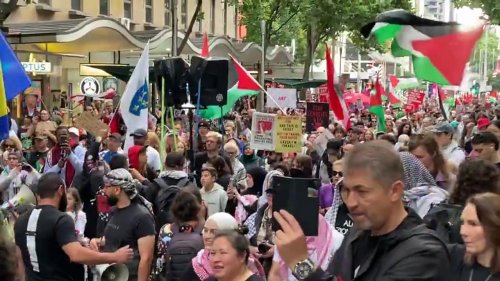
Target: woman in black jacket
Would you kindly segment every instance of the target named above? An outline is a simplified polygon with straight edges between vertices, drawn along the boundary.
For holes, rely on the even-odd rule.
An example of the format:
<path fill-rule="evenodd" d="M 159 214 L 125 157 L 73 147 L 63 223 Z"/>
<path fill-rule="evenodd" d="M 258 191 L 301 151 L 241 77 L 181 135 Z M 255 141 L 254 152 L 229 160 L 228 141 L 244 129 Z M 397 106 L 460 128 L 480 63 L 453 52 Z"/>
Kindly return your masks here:
<path fill-rule="evenodd" d="M 462 214 L 463 223 L 461 227 L 461 234 L 464 241 L 464 245 L 460 245 L 456 244 L 450 247 L 451 265 L 450 276 L 450 280 L 463 281 L 495 281 L 500 280 L 500 236 L 497 234 L 500 233 L 500 195 L 493 193 L 477 194 L 469 198 Z"/>

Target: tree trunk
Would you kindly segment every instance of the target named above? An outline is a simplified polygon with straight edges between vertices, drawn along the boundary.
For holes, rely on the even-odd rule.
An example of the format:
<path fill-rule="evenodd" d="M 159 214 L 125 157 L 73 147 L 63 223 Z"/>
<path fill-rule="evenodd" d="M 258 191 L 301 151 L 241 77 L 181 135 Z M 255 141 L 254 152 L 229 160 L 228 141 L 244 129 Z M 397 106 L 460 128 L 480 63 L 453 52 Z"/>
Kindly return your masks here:
<path fill-rule="evenodd" d="M 196 21 L 201 10 L 202 4 L 202 0 L 197 0 L 197 5 L 194 13 L 190 21 L 190 23 L 187 30 L 186 31 L 183 39 L 178 47 L 177 54 L 178 55 L 180 55 L 181 54 L 183 49 L 187 43 L 188 40 L 193 28 Z M 177 35 L 172 35 L 175 36 Z"/>

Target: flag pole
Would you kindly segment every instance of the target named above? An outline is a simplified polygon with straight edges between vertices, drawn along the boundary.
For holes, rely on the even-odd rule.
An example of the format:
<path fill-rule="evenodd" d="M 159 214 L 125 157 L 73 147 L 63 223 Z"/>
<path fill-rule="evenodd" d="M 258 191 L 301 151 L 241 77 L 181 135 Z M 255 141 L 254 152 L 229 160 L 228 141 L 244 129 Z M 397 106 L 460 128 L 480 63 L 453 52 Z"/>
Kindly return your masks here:
<path fill-rule="evenodd" d="M 287 115 L 286 111 L 282 108 L 272 96 L 264 89 L 261 90 L 268 96 L 266 97 L 269 97 L 270 98 L 272 102 L 274 102 L 277 107 L 282 111 L 284 115 Z"/>
<path fill-rule="evenodd" d="M 161 101 L 161 112 L 160 121 L 161 125 L 160 132 L 160 151 L 161 149 L 160 155 L 163 163 L 166 157 L 166 152 L 165 145 L 166 147 L 165 140 L 165 90 L 165 80 L 162 76 L 161 82 L 162 82 L 161 92 L 162 96 Z"/>
<path fill-rule="evenodd" d="M 170 116 L 172 128 L 172 130 L 174 134 L 174 151 L 178 150 L 177 149 L 177 133 L 175 128 L 174 117 L 174 106 L 170 107 Z"/>

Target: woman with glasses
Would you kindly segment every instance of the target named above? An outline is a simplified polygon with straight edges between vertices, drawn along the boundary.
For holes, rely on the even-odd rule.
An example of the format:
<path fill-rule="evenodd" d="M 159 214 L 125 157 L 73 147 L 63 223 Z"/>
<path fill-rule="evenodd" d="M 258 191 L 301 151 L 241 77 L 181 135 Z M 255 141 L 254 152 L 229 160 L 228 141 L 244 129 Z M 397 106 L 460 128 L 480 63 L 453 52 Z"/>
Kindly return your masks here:
<path fill-rule="evenodd" d="M 333 163 L 331 183 L 322 185 L 319 192 L 320 204 L 320 213 L 324 215 L 329 210 L 332 205 L 335 191 L 337 190 L 337 185 L 341 180 L 343 176 L 342 167 L 342 160 L 338 160 Z"/>
<path fill-rule="evenodd" d="M 16 195 L 23 184 L 30 186 L 34 183 L 39 179 L 40 175 L 33 167 L 26 163 L 22 162 L 22 155 L 18 152 L 12 151 L 7 154 L 7 164 L 4 169 L 0 175 L 0 190 L 4 190 L 4 201 L 8 201 Z"/>

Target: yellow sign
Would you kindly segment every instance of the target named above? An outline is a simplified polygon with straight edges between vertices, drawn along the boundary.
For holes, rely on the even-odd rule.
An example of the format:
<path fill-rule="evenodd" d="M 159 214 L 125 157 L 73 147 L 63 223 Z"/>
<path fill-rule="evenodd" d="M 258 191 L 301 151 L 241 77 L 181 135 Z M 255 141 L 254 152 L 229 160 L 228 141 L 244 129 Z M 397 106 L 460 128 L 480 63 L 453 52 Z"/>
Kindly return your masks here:
<path fill-rule="evenodd" d="M 275 144 L 276 151 L 281 153 L 296 152 L 300 152 L 302 147 L 302 122 L 300 116 L 289 116 L 279 115 L 277 117 L 276 146 Z"/>

